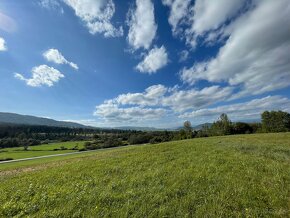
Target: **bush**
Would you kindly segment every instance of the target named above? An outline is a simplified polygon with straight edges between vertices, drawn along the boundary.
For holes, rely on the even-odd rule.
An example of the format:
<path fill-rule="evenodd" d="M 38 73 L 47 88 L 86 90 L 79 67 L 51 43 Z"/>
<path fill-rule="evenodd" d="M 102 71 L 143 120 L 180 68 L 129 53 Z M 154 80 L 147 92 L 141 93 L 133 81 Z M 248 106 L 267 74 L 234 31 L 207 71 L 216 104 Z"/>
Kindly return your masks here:
<path fill-rule="evenodd" d="M 145 134 L 140 134 L 136 135 L 131 135 L 128 141 L 129 141 L 130 144 L 139 144 L 150 143 L 148 142 L 152 139 L 151 138 L 149 135 Z"/>
<path fill-rule="evenodd" d="M 151 144 L 155 144 L 163 142 L 163 139 L 162 138 L 157 136 L 158 137 L 152 137 L 154 138 L 150 139 L 149 143 Z"/>
<path fill-rule="evenodd" d="M 107 148 L 114 147 L 122 146 L 123 144 L 121 140 L 120 139 L 111 137 L 112 138 L 107 139 L 103 144 L 103 148 Z"/>
<path fill-rule="evenodd" d="M 86 148 L 82 148 L 78 150 L 79 152 L 86 151 L 88 150 Z"/>
<path fill-rule="evenodd" d="M 236 122 L 235 124 L 234 122 L 233 129 L 233 133 L 236 134 L 246 134 L 253 133 L 253 129 L 248 123 L 240 122 Z"/>
<path fill-rule="evenodd" d="M 93 142 L 87 142 L 84 144 L 84 148 L 87 150 L 94 150 L 99 148 L 99 146 Z"/>

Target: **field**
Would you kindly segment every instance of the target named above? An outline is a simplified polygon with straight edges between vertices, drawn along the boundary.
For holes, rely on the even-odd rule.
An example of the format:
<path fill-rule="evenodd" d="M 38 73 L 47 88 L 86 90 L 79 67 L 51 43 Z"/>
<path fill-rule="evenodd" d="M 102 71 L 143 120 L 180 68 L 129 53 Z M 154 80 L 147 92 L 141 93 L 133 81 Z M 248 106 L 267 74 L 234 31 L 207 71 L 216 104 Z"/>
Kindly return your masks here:
<path fill-rule="evenodd" d="M 203 138 L 171 142 L 161 144 L 123 147 L 110 150 L 104 150 L 72 157 L 54 159 L 53 161 L 35 162 L 26 161 L 24 165 L 14 165 L 4 164 L 0 165 L 0 217 L 24 216 L 37 217 L 289 217 L 290 211 L 290 133 L 279 133 L 277 134 L 261 134 Z"/>
<path fill-rule="evenodd" d="M 74 141 L 72 142 L 63 142 L 59 143 L 47 144 L 35 146 L 30 146 L 26 152 L 23 148 L 23 147 L 14 148 L 0 149 L 0 159 L 4 159 L 8 158 L 17 159 L 27 158 L 41 156 L 51 155 L 56 154 L 69 153 L 78 150 L 70 150 L 76 146 L 80 149 L 84 147 L 84 141 Z M 61 149 L 62 146 L 68 150 L 53 150 L 56 149 Z"/>

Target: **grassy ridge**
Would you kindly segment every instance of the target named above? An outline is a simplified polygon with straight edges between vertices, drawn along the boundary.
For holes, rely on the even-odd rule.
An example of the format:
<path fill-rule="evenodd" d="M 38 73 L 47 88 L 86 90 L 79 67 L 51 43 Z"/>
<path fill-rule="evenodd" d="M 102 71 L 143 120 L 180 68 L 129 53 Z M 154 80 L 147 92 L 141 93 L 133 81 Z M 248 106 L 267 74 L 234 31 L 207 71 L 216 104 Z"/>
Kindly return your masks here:
<path fill-rule="evenodd" d="M 44 165 L 29 167 L 25 170 L 9 174 L 9 170 L 1 170 L 0 175 L 0 217 L 22 215 L 57 217 L 101 217 L 112 216 L 125 217 L 129 216 L 142 217 L 193 217 L 248 217 L 288 217 L 290 208 L 290 133 L 266 134 L 204 138 L 135 147 L 130 147 L 98 152 L 94 155 L 49 163 Z"/>
<path fill-rule="evenodd" d="M 47 144 L 35 146 L 29 146 L 29 150 L 28 151 L 24 151 L 23 147 L 0 149 L 0 159 L 10 158 L 14 159 L 18 159 L 34 157 L 41 156 L 49 155 L 66 153 L 73 152 L 71 149 L 75 147 L 77 144 L 79 149 L 83 148 L 84 146 L 85 141 L 74 141 L 72 142 L 63 142 L 59 143 Z M 60 150 L 54 151 L 54 149 L 59 149 L 63 146 L 69 150 Z"/>

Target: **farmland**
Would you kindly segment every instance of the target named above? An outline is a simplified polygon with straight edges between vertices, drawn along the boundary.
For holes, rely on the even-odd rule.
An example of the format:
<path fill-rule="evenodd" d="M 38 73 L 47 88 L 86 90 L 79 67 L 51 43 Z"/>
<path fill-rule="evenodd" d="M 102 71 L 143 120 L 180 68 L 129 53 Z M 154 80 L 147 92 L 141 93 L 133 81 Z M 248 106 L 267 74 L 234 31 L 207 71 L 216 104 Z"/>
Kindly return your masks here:
<path fill-rule="evenodd" d="M 124 147 L 111 150 L 105 150 L 73 157 L 59 158 L 49 162 L 34 162 L 27 161 L 23 167 L 20 163 L 9 168 L 7 163 L 0 166 L 0 217 L 22 216 L 43 217 L 146 217 L 275 217 L 288 217 L 290 208 L 290 133 L 278 133 L 274 134 L 257 134 L 214 137 L 177 141 L 151 145 Z"/>
<path fill-rule="evenodd" d="M 84 146 L 85 141 L 75 141 L 71 142 L 66 142 L 47 144 L 35 146 L 29 146 L 27 151 L 22 148 L 12 148 L 0 149 L 0 159 L 19 159 L 35 157 L 42 156 L 57 154 L 70 153 L 68 152 L 78 151 L 76 150 L 71 150 L 76 147 L 79 149 L 83 148 Z"/>

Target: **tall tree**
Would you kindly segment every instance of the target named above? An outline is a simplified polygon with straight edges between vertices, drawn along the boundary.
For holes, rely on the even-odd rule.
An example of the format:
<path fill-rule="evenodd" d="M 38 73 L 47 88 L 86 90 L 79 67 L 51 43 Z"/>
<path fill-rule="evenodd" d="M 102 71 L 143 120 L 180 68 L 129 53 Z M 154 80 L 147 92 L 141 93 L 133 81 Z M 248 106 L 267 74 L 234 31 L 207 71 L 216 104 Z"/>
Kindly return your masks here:
<path fill-rule="evenodd" d="M 192 126 L 190 121 L 185 121 L 183 125 L 185 133 L 186 133 L 186 138 L 192 138 L 193 134 L 192 133 Z"/>
<path fill-rule="evenodd" d="M 262 124 L 262 128 L 264 132 L 281 132 L 290 131 L 290 114 L 286 112 L 280 111 L 264 111 L 261 115 Z"/>
<path fill-rule="evenodd" d="M 228 135 L 232 133 L 232 123 L 228 117 L 227 114 L 223 113 L 222 115 L 221 113 L 219 120 L 213 123 L 213 125 L 211 127 L 211 134 L 214 135 Z"/>

